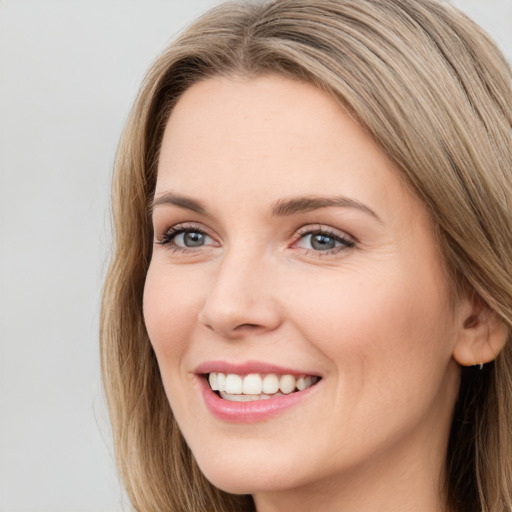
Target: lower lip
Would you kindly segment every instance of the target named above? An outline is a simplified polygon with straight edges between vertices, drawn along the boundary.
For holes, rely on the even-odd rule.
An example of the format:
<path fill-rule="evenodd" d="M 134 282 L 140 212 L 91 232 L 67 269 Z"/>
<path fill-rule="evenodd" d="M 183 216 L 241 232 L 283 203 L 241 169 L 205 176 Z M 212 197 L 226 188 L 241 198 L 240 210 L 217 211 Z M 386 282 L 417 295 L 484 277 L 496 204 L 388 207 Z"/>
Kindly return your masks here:
<path fill-rule="evenodd" d="M 299 404 L 310 395 L 313 390 L 318 386 L 318 383 L 304 390 L 277 397 L 267 399 L 244 402 L 236 402 L 223 399 L 212 391 L 204 376 L 198 376 L 201 388 L 201 392 L 207 408 L 212 415 L 223 421 L 237 423 L 253 423 L 265 420 L 275 416 Z"/>

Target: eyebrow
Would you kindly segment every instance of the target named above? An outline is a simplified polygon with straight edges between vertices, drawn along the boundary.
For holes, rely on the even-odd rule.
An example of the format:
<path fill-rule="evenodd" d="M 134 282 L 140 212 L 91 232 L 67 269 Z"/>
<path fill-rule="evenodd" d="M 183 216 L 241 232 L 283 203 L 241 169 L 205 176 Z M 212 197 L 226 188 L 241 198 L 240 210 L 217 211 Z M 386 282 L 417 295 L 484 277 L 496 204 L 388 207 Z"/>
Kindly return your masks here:
<path fill-rule="evenodd" d="M 373 217 L 377 220 L 382 223 L 381 219 L 373 210 L 363 203 L 353 199 L 343 196 L 322 197 L 314 196 L 302 197 L 278 200 L 273 204 L 272 211 L 273 215 L 280 216 L 284 216 L 311 211 L 323 208 L 332 207 L 355 208 Z"/>
<path fill-rule="evenodd" d="M 359 210 L 373 217 L 377 220 L 382 223 L 381 219 L 373 210 L 363 203 L 353 199 L 343 196 L 322 197 L 316 196 L 308 196 L 286 199 L 280 199 L 274 202 L 272 206 L 272 216 L 287 216 L 299 213 L 303 213 L 323 208 L 333 207 L 354 208 Z M 154 199 L 150 206 L 150 213 L 158 206 L 172 205 L 187 209 L 203 215 L 207 215 L 207 209 L 200 202 L 190 197 L 179 195 L 171 192 L 167 192 Z"/>
<path fill-rule="evenodd" d="M 161 195 L 154 199 L 150 206 L 150 213 L 158 206 L 172 205 L 187 209 L 203 215 L 207 213 L 206 208 L 198 201 L 189 197 L 178 195 L 171 192 L 168 192 Z"/>

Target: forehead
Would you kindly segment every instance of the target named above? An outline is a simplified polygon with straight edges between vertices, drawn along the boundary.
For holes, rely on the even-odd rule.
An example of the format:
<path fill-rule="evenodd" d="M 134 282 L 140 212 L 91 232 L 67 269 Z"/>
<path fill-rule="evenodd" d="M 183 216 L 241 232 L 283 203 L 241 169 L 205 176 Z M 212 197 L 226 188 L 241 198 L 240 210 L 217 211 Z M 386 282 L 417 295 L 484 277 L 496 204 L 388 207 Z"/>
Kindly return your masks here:
<path fill-rule="evenodd" d="M 196 84 L 189 88 L 177 103 L 168 121 L 162 142 L 156 193 L 168 190 L 197 195 L 201 200 L 218 197 L 258 197 L 268 202 L 291 195 L 321 195 L 335 193 L 356 196 L 360 200 L 384 207 L 390 193 L 405 206 L 412 199 L 401 183 L 398 169 L 385 153 L 333 98 L 312 85 L 279 76 L 270 75 L 253 78 L 212 78 Z"/>

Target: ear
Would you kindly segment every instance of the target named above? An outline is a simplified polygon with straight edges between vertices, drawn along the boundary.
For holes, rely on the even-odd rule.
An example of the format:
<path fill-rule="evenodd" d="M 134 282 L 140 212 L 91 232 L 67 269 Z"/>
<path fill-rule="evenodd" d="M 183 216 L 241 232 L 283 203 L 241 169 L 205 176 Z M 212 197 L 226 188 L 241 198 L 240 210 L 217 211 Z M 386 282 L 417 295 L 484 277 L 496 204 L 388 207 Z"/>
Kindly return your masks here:
<path fill-rule="evenodd" d="M 505 324 L 475 293 L 473 297 L 468 297 L 460 306 L 458 317 L 458 335 L 453 351 L 453 357 L 461 366 L 470 366 L 488 363 L 494 360 L 506 344 L 508 332 Z"/>

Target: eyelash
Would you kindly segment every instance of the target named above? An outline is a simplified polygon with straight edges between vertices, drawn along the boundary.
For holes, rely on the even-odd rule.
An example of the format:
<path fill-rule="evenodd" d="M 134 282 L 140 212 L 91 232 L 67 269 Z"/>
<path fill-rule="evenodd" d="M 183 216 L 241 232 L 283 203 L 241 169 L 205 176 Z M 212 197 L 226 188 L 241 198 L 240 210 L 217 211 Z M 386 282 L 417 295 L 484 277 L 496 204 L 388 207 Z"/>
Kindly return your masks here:
<path fill-rule="evenodd" d="M 292 247 L 308 236 L 322 235 L 333 240 L 340 245 L 331 249 L 321 250 L 309 249 L 305 249 L 307 255 L 312 254 L 316 256 L 324 256 L 336 254 L 351 248 L 356 245 L 354 240 L 344 235 L 319 225 L 314 227 L 308 226 L 300 229 L 295 235 L 292 243 Z M 198 225 L 183 224 L 179 224 L 168 229 L 155 243 L 166 247 L 173 252 L 191 253 L 192 252 L 198 254 L 204 247 L 190 248 L 184 247 L 177 245 L 174 241 L 179 234 L 190 233 L 197 233 L 207 237 L 212 238 L 207 232 Z"/>
<path fill-rule="evenodd" d="M 355 241 L 351 238 L 343 234 L 318 225 L 314 227 L 308 226 L 300 229 L 297 233 L 294 241 L 292 245 L 296 244 L 308 236 L 321 235 L 330 238 L 341 245 L 338 246 L 331 249 L 322 250 L 306 249 L 306 254 L 313 254 L 316 256 L 325 256 L 337 254 L 353 247 L 356 245 Z"/>
<path fill-rule="evenodd" d="M 177 252 L 188 253 L 192 251 L 197 253 L 203 248 L 189 248 L 180 246 L 174 243 L 175 238 L 181 234 L 188 233 L 197 233 L 209 237 L 208 233 L 198 225 L 187 225 L 179 224 L 168 229 L 156 243 L 157 244 L 166 247 L 173 252 Z"/>

